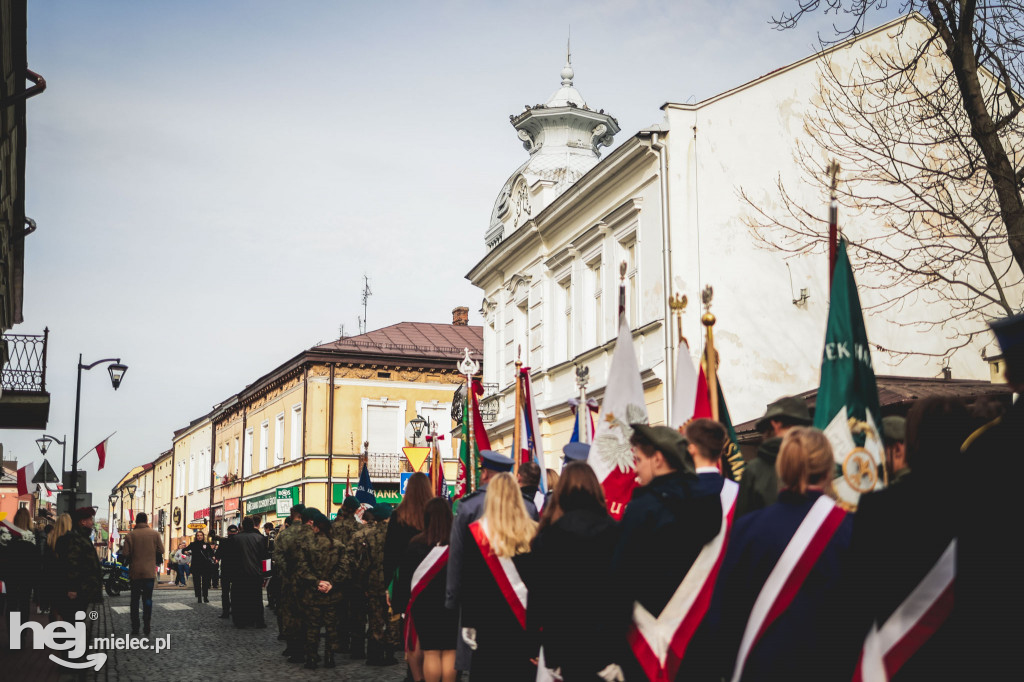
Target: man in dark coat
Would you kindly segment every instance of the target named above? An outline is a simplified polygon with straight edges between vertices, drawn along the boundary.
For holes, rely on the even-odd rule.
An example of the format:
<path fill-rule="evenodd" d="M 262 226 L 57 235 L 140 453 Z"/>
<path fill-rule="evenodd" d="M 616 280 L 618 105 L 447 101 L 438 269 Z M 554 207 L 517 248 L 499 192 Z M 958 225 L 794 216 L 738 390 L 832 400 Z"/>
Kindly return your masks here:
<path fill-rule="evenodd" d="M 231 586 L 237 564 L 237 548 L 234 543 L 234 538 L 239 530 L 236 524 L 230 524 L 227 529 L 228 534 L 226 538 L 219 538 L 218 546 L 215 556 L 219 563 L 222 592 L 222 613 L 219 618 L 225 619 L 231 616 Z"/>
<path fill-rule="evenodd" d="M 740 484 L 736 505 L 735 518 L 774 503 L 778 495 L 778 479 L 775 468 L 775 463 L 784 434 L 791 428 L 798 425 L 810 425 L 812 422 L 809 410 L 804 399 L 797 396 L 786 396 L 768 405 L 765 414 L 756 424 L 756 430 L 763 434 L 765 439 L 759 447 L 755 458 L 746 464 Z"/>
<path fill-rule="evenodd" d="M 716 536 L 721 528 L 722 513 L 720 497 L 712 495 L 697 496 L 693 489 L 699 480 L 684 453 L 684 438 L 674 429 L 664 426 L 651 427 L 643 424 L 633 424 L 632 446 L 639 485 L 634 491 L 620 523 L 621 534 L 611 565 L 612 583 L 616 592 L 610 601 L 609 627 L 617 629 L 617 641 L 625 642 L 635 603 L 639 603 L 656 619 L 677 589 L 704 545 Z M 617 663 L 626 671 L 626 679 L 643 679 L 644 675 L 632 652 L 624 648 Z"/>
<path fill-rule="evenodd" d="M 970 677 L 974 679 L 1008 679 L 1019 674 L 1018 644 L 1020 632 L 1019 618 L 1024 609 L 1024 582 L 1020 578 L 1019 547 L 1021 543 L 1020 524 L 1013 521 L 1019 517 L 1019 499 L 1012 489 L 997 487 L 1000 481 L 1019 480 L 1024 439 L 1024 313 L 989 323 L 1003 351 L 1006 381 L 1018 395 L 1014 404 L 1000 417 L 973 434 L 964 445 L 964 472 L 987 472 L 973 484 L 960 487 L 962 498 L 957 557 L 954 616 L 962 632 L 962 642 L 971 662 Z"/>
<path fill-rule="evenodd" d="M 258 628 L 266 628 L 263 611 L 263 561 L 268 558 L 265 537 L 259 533 L 252 518 L 246 516 L 243 520 L 243 529 L 232 540 L 237 551 L 236 557 L 237 563 L 232 582 L 232 594 L 233 622 L 237 628 L 252 626 Z"/>
<path fill-rule="evenodd" d="M 483 515 L 487 483 L 498 473 L 511 471 L 513 464 L 511 459 L 493 451 L 483 449 L 480 453 L 480 485 L 475 491 L 465 496 L 458 501 L 457 513 L 452 528 L 450 540 L 445 604 L 446 608 L 458 610 L 461 606 L 462 569 L 464 548 L 473 541 L 470 535 L 469 525 Z M 470 671 L 471 649 L 460 635 L 457 641 L 456 660 L 456 669 L 460 671 Z"/>

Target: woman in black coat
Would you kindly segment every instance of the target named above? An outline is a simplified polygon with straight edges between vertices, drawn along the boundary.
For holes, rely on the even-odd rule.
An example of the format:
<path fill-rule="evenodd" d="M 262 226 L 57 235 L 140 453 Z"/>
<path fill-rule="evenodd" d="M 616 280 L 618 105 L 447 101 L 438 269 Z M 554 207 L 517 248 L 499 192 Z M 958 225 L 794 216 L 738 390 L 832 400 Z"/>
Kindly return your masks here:
<path fill-rule="evenodd" d="M 590 466 L 582 462 L 573 462 L 566 465 L 542 517 L 537 534 L 532 543 L 533 576 L 529 583 L 528 628 L 539 633 L 546 667 L 560 670 L 563 681 L 596 680 L 598 672 L 614 661 L 614 656 L 621 643 L 610 640 L 614 629 L 608 627 L 605 603 L 599 596 L 609 585 L 611 559 L 620 534 L 617 525 L 608 513 L 602 488 Z"/>
<path fill-rule="evenodd" d="M 406 648 L 411 651 L 420 650 L 423 654 L 423 679 L 427 682 L 455 682 L 455 652 L 458 633 L 458 617 L 456 611 L 445 608 L 445 592 L 447 577 L 448 546 L 453 518 L 448 502 L 436 496 L 427 503 L 424 516 L 425 530 L 411 540 L 402 558 L 392 596 L 392 610 L 403 614 L 405 621 Z"/>
<path fill-rule="evenodd" d="M 193 576 L 194 591 L 198 602 L 209 602 L 208 594 L 213 575 L 216 570 L 214 559 L 214 551 L 212 545 L 206 541 L 203 531 L 197 531 L 194 541 L 185 548 L 191 554 L 191 569 Z"/>

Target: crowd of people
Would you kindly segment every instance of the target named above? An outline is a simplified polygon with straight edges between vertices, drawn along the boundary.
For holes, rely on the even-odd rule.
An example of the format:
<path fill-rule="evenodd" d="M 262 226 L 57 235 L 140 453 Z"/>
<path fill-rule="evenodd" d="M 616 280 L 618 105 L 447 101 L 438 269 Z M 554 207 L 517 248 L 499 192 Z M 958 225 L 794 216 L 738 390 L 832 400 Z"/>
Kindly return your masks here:
<path fill-rule="evenodd" d="M 71 514 L 61 514 L 54 523 L 37 530 L 28 509 L 23 507 L 16 512 L 9 526 L 0 527 L 0 582 L 4 599 L 3 626 L 7 627 L 7 614 L 20 614 L 20 622 L 26 622 L 34 618 L 33 603 L 40 613 L 47 614 L 50 622 L 58 620 L 74 621 L 76 612 L 87 610 L 88 605 L 102 599 L 103 586 L 100 561 L 92 541 L 95 508 L 82 508 Z M 22 637 L 28 637 L 28 632 L 23 630 Z"/>
<path fill-rule="evenodd" d="M 1024 399 L 1001 411 L 943 396 L 917 400 L 906 415 L 883 419 L 886 488 L 860 496 L 856 511 L 836 501 L 832 479 L 842 473 L 826 434 L 811 426 L 810 409 L 800 397 L 785 397 L 769 405 L 757 426 L 765 439 L 738 483 L 723 476 L 722 457 L 730 446 L 724 425 L 709 419 L 693 419 L 681 429 L 632 423 L 630 440 L 637 485 L 620 521 L 611 517 L 586 444 L 569 443 L 560 473 L 483 450 L 478 489 L 456 501 L 434 496 L 427 476 L 414 473 L 398 508 L 346 498 L 333 522 L 319 509 L 296 504 L 281 530 L 262 534 L 250 517 L 211 544 L 200 532 L 181 551 L 190 555 L 196 599 L 207 602 L 212 567 L 219 564 L 224 616 L 238 627 L 266 627 L 262 592 L 268 567 L 274 571 L 267 589 L 288 663 L 334 668 L 338 652 L 373 665 L 394 665 L 403 650 L 411 681 L 451 682 L 467 671 L 472 680 L 699 680 L 924 680 L 1005 679 L 1015 672 L 1014 652 L 1024 595 L 1016 570 L 1011 477 L 990 474 L 1015 469 L 1024 441 Z M 5 547 L 0 566 L 14 609 L 28 609 L 27 585 L 40 575 L 39 604 L 63 619 L 100 597 L 99 564 L 90 541 L 92 509 L 59 518 L 41 552 L 31 544 Z M 138 633 L 140 601 L 146 635 L 151 627 L 153 573 L 162 560 L 160 539 L 141 513 L 122 550 L 131 567 L 133 632 Z M 1024 392 L 1024 321 L 1016 318 L 1016 344 L 1004 344 L 1007 380 L 1017 393 Z M 537 494 L 541 474 L 547 476 L 548 495 Z"/>

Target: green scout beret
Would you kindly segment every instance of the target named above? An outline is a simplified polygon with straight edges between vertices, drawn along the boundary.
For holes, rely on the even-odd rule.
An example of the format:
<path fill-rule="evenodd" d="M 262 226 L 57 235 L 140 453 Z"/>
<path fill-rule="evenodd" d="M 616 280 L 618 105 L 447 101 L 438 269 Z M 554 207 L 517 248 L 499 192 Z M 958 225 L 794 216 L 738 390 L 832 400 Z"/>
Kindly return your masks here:
<path fill-rule="evenodd" d="M 302 512 L 302 517 L 303 523 L 315 519 L 317 515 L 322 514 L 319 510 L 313 507 L 305 507 Z"/>
<path fill-rule="evenodd" d="M 882 419 L 882 428 L 885 439 L 902 442 L 905 441 L 906 423 L 906 419 L 901 416 L 890 415 L 892 416 L 887 416 Z"/>
<path fill-rule="evenodd" d="M 797 396 L 786 396 L 768 405 L 765 413 L 758 421 L 755 427 L 757 431 L 764 431 L 772 420 L 783 420 L 798 425 L 809 425 L 813 422 L 805 400 Z"/>
<path fill-rule="evenodd" d="M 670 465 L 679 470 L 692 471 L 693 467 L 689 464 L 686 449 L 686 438 L 675 429 L 665 426 L 652 426 L 637 423 L 631 425 L 634 431 L 654 446 L 656 450 L 660 451 Z"/>

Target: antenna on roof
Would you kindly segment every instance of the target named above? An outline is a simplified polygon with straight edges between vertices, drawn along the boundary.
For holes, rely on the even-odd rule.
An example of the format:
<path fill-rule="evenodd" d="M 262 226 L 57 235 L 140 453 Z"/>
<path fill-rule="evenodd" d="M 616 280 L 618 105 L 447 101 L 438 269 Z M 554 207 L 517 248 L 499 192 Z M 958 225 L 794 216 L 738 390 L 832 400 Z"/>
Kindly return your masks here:
<path fill-rule="evenodd" d="M 345 326 L 343 322 L 339 327 L 339 338 L 344 340 L 345 336 Z"/>
<path fill-rule="evenodd" d="M 360 319 L 361 333 L 366 333 L 367 329 L 367 314 L 366 316 L 368 298 L 373 294 L 369 286 L 369 277 L 364 272 L 364 285 L 362 293 L 363 315 Z"/>

